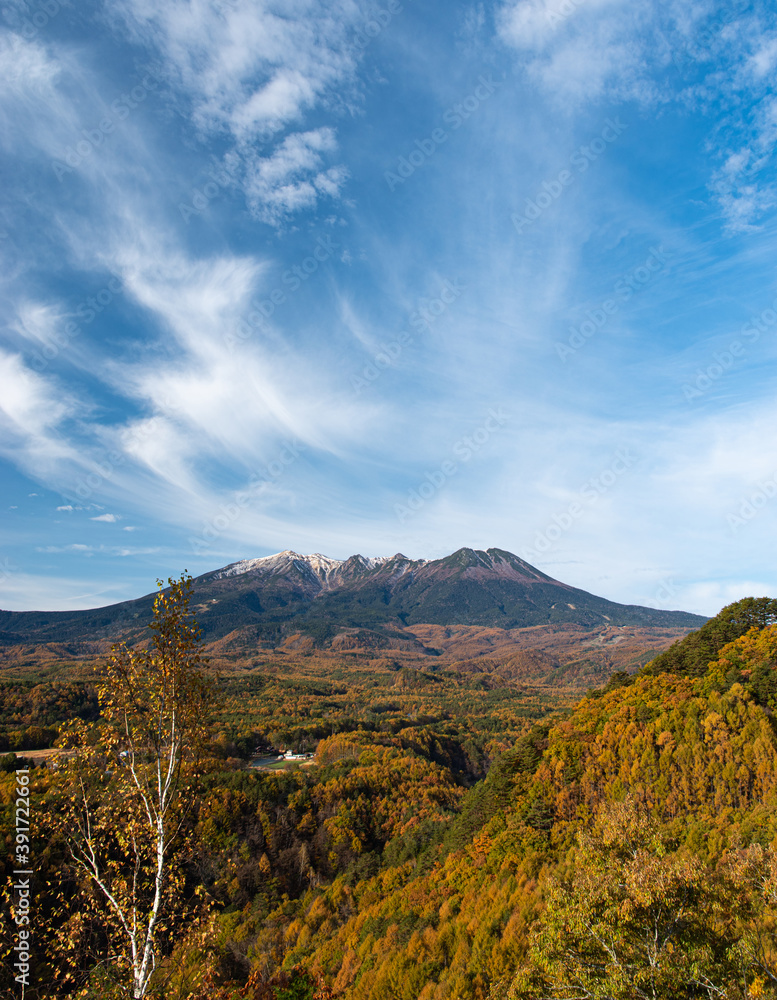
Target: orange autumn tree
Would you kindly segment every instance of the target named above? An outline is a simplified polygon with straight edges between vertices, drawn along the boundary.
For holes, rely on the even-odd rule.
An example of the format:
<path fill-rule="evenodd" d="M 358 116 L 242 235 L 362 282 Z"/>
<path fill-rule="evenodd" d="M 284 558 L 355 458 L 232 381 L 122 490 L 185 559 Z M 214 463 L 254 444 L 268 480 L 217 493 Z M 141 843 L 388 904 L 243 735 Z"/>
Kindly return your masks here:
<path fill-rule="evenodd" d="M 208 715 L 213 696 L 213 683 L 204 669 L 199 630 L 189 613 L 191 578 L 185 574 L 156 596 L 149 649 L 138 650 L 116 645 L 101 678 L 99 694 L 102 716 L 96 727 L 77 726 L 68 741 L 76 749 L 59 773 L 64 797 L 59 823 L 71 853 L 71 870 L 83 894 L 100 913 L 101 939 L 107 943 L 99 964 L 108 971 L 120 992 L 140 1000 L 149 993 L 160 954 L 160 940 L 169 937 L 182 902 L 183 874 L 179 863 L 184 843 L 183 829 L 191 806 L 202 753 L 208 734 Z M 62 946 L 76 952 L 84 918 L 81 912 L 72 914 L 59 932 Z"/>
<path fill-rule="evenodd" d="M 743 906 L 729 873 L 713 871 L 690 851 L 677 848 L 644 807 L 629 799 L 604 806 L 592 830 L 580 830 L 568 877 L 552 877 L 547 890 L 546 911 L 534 929 L 527 962 L 506 991 L 494 990 L 492 996 L 507 1000 L 672 1000 L 678 997 L 742 1000 L 749 994 L 741 988 L 753 963 L 743 955 L 733 914 Z M 751 879 L 744 873 L 739 881 L 749 890 Z"/>

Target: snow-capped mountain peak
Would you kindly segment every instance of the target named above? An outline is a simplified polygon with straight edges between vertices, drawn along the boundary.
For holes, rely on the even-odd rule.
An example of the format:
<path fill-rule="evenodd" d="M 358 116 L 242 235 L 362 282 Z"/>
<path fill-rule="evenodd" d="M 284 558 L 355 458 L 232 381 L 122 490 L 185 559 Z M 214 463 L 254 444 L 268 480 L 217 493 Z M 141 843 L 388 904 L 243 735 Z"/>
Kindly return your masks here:
<path fill-rule="evenodd" d="M 303 572 L 306 568 L 320 578 L 325 579 L 342 565 L 343 561 L 330 558 L 318 553 L 307 555 L 300 554 L 290 550 L 285 550 L 269 556 L 243 560 L 229 565 L 217 573 L 216 579 L 243 575 L 247 573 L 264 573 L 271 574 L 279 572 L 286 572 L 295 567 Z"/>
<path fill-rule="evenodd" d="M 366 557 L 359 555 L 352 556 L 346 560 L 338 560 L 319 553 L 301 554 L 288 549 L 279 553 L 268 556 L 238 561 L 225 567 L 214 574 L 214 579 L 219 579 L 253 573 L 273 575 L 280 574 L 287 574 L 295 569 L 304 574 L 312 574 L 326 585 L 332 577 L 336 577 L 343 567 L 350 563 L 369 571 L 377 569 L 389 561 L 391 557 Z"/>

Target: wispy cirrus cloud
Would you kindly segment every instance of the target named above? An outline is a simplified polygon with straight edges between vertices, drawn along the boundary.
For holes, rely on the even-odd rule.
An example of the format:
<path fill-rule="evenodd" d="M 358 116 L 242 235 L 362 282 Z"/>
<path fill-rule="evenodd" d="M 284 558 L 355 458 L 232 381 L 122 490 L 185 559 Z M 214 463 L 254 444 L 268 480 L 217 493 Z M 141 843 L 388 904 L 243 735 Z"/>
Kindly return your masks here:
<path fill-rule="evenodd" d="M 674 103 L 704 111 L 715 121 L 707 153 L 709 157 L 709 187 L 729 231 L 744 231 L 756 225 L 777 202 L 776 189 L 765 169 L 773 151 L 777 115 L 769 81 L 777 59 L 777 47 L 768 9 L 760 4 L 717 10 L 702 2 L 657 4 L 649 2 L 626 3 L 622 0 L 586 0 L 562 4 L 552 0 L 509 0 L 498 9 L 497 22 L 501 39 L 520 54 L 521 65 L 530 80 L 557 106 L 572 111 L 599 101 L 633 101 L 644 108 L 658 108 Z"/>
<path fill-rule="evenodd" d="M 86 409 L 55 380 L 41 376 L 27 368 L 21 356 L 0 348 L 0 383 L 2 390 L 0 397 L 0 425 L 2 429 L 0 453 L 20 463 L 37 478 L 44 480 L 54 475 L 62 463 L 80 464 L 78 450 L 72 446 L 62 428 L 67 421 Z"/>
<path fill-rule="evenodd" d="M 10 311 L 9 324 L 23 350 L 44 349 L 82 370 L 94 396 L 110 392 L 133 411 L 118 420 L 106 421 L 100 407 L 65 429 L 65 417 L 75 415 L 73 400 L 58 406 L 53 376 L 39 377 L 20 360 L 12 375 L 29 397 L 46 395 L 50 408 L 31 403 L 25 411 L 29 422 L 48 412 L 51 418 L 32 435 L 29 427 L 15 436 L 41 480 L 70 489 L 85 469 L 111 489 L 127 483 L 133 469 L 190 497 L 207 492 L 201 478 L 208 463 L 252 468 L 270 459 L 284 435 L 329 452 L 339 452 L 359 424 L 348 411 L 327 403 L 326 373 L 294 349 L 267 351 L 258 334 L 238 352 L 227 350 L 225 337 L 251 309 L 269 263 L 259 256 L 188 252 L 174 204 L 162 204 L 165 163 L 153 146 L 149 94 L 140 112 L 120 97 L 120 117 L 94 63 L 80 63 L 67 45 L 25 40 L 12 32 L 0 32 L 0 65 L 7 65 L 5 90 L 0 90 L 0 115 L 7 115 L 6 141 L 45 170 L 59 162 L 58 184 L 38 185 L 35 206 L 80 273 L 113 276 L 121 285 L 122 308 L 131 305 L 146 316 L 145 342 L 124 358 L 103 350 L 83 321 L 101 313 L 84 300 L 79 320 L 64 301 L 23 290 Z M 347 93 L 355 94 L 355 59 L 348 39 L 361 14 L 358 3 L 301 3 L 295 17 L 271 4 L 180 2 L 161 8 L 132 0 L 111 8 L 111 17 L 121 17 L 143 57 L 130 82 L 149 70 L 155 100 L 182 113 L 193 149 L 196 138 L 210 163 L 212 142 L 232 147 L 222 154 L 255 219 L 278 228 L 300 211 L 314 209 L 319 200 L 339 197 L 348 172 L 338 163 L 335 126 L 299 127 L 314 108 L 337 113 Z M 93 145 L 86 137 L 107 114 L 112 131 Z M 61 335 L 65 323 L 78 319 L 77 335 Z M 74 470 L 60 474 L 73 454 L 80 456 Z M 88 403 L 77 408 L 82 418 L 91 409 Z M 106 453 L 122 456 L 106 463 Z"/>
<path fill-rule="evenodd" d="M 655 86 L 650 75 L 646 47 L 641 43 L 647 22 L 653 21 L 652 5 L 646 2 L 626 4 L 619 0 L 582 0 L 578 3 L 562 3 L 558 0 L 514 0 L 499 7 L 497 18 L 499 34 L 506 43 L 521 53 L 527 73 L 554 101 L 570 110 L 592 100 L 599 100 L 606 94 L 608 100 L 636 99 L 645 102 L 655 97 Z"/>
<path fill-rule="evenodd" d="M 238 0 L 217 5 L 198 0 L 175 0 L 161 7 L 150 0 L 127 0 L 114 6 L 113 13 L 122 17 L 136 38 L 154 47 L 163 60 L 165 71 L 190 106 L 193 119 L 202 132 L 229 132 L 240 145 L 278 132 L 321 101 L 338 102 L 334 89 L 352 81 L 356 66 L 351 39 L 353 29 L 363 15 L 363 8 L 352 0 L 335 0 L 329 4 L 316 0 L 296 0 L 292 7 L 263 0 L 251 4 Z"/>
<path fill-rule="evenodd" d="M 26 40 L 14 32 L 1 30 L 0 38 L 0 107 L 5 108 L 10 103 L 27 105 L 28 110 L 38 112 L 41 104 L 50 102 L 54 93 L 54 85 L 61 72 L 61 66 L 50 58 L 41 44 Z M 3 115 L 7 127 L 11 120 Z M 7 141 L 9 135 L 5 132 L 3 138 Z"/>
<path fill-rule="evenodd" d="M 347 175 L 345 167 L 332 161 L 338 150 L 333 127 L 296 131 L 305 115 L 317 107 L 334 112 L 358 105 L 355 79 L 358 62 L 352 42 L 353 30 L 363 16 L 363 6 L 351 0 L 324 3 L 319 0 L 297 0 L 292 11 L 272 2 L 211 4 L 203 1 L 177 0 L 161 7 L 144 0 L 127 0 L 114 9 L 137 38 L 156 51 L 160 67 L 179 104 L 204 140 L 222 135 L 232 146 L 223 158 L 231 173 L 243 183 L 250 211 L 259 220 L 277 226 L 300 209 L 312 207 L 321 197 L 336 198 Z"/>
<path fill-rule="evenodd" d="M 157 349 L 108 366 L 108 375 L 116 390 L 135 397 L 155 414 L 156 426 L 146 433 L 141 426 L 130 427 L 123 437 L 158 470 L 173 468 L 165 460 L 162 442 L 168 439 L 170 451 L 182 456 L 209 451 L 222 460 L 254 461 L 269 455 L 279 439 L 288 435 L 322 451 L 338 451 L 342 441 L 353 438 L 357 402 L 350 407 L 326 407 L 327 373 L 289 343 L 282 350 L 258 330 L 255 337 L 230 349 L 230 336 L 253 308 L 252 300 L 260 298 L 265 269 L 256 259 L 224 256 L 198 261 L 181 254 L 149 267 L 136 257 L 122 261 L 120 251 L 114 260 L 129 294 L 153 317 L 161 338 L 172 338 L 161 361 Z M 181 469 L 179 463 L 176 478 L 185 483 Z"/>
<path fill-rule="evenodd" d="M 767 475 L 770 410 L 756 411 L 755 400 L 771 398 L 769 336 L 751 342 L 698 402 L 683 399 L 682 382 L 710 369 L 751 315 L 762 316 L 775 295 L 769 225 L 775 113 L 770 88 L 777 57 L 766 5 L 603 0 L 409 4 L 352 45 L 353 34 L 386 3 L 309 0 L 113 0 L 92 20 L 67 5 L 31 39 L 0 28 L 0 147 L 17 161 L 0 190 L 0 254 L 16 264 L 0 268 L 7 346 L 0 369 L 15 385 L 2 413 L 9 545 L 54 574 L 71 558 L 135 596 L 184 564 L 196 571 L 267 549 L 440 555 L 465 543 L 520 548 L 610 463 L 619 446 L 640 441 L 639 460 L 564 538 L 544 568 L 589 589 L 594 565 L 614 599 L 650 599 L 630 581 L 638 564 L 652 581 L 657 563 L 690 566 L 689 579 L 711 578 L 709 553 L 738 568 L 737 549 L 720 541 L 726 509 L 748 493 L 748 474 Z M 504 403 L 510 420 L 402 527 L 392 511 L 419 483 L 430 483 L 457 442 L 476 432 L 490 407 Z M 772 522 L 769 507 L 736 538 L 754 552 L 741 579 L 756 580 Z M 162 552 L 101 547 L 135 525 Z M 562 365 L 554 347 L 594 322 L 582 347 Z M 643 265 L 658 245 L 667 249 L 667 271 L 651 277 Z M 640 278 L 602 319 L 616 288 L 643 271 Z M 510 216 L 537 211 L 542 213 L 518 232 Z M 619 121 L 617 141 L 601 138 L 608 117 Z M 194 565 L 191 538 L 211 540 Z M 116 574 L 116 560 L 127 550 L 139 557 Z M 401 168 L 404 182 L 389 189 L 384 176 Z M 84 604 L 97 603 L 91 587 L 79 590 Z M 495 81 L 486 101 L 481 78 Z M 38 483 L 47 499 L 27 494 Z"/>

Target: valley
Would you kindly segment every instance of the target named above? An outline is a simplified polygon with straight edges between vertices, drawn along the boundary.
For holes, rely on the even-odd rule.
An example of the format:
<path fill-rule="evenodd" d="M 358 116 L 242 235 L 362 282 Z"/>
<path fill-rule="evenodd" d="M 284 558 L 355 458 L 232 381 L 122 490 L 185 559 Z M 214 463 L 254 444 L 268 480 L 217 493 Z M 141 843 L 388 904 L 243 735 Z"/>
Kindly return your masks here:
<path fill-rule="evenodd" d="M 667 890 L 682 898 L 691 857 L 699 906 L 693 918 L 726 954 L 747 956 L 756 912 L 766 928 L 777 926 L 777 914 L 758 895 L 773 854 L 754 855 L 773 841 L 777 747 L 772 720 L 777 696 L 777 600 L 747 598 L 711 619 L 607 604 L 583 591 L 557 608 L 570 588 L 496 554 L 461 551 L 442 567 L 399 567 L 416 606 L 439 620 L 445 603 L 459 610 L 449 620 L 414 621 L 384 589 L 389 612 L 375 621 L 375 590 L 342 586 L 343 564 L 311 556 L 249 561 L 190 582 L 192 610 L 209 624 L 196 648 L 212 693 L 203 752 L 175 861 L 169 923 L 159 933 L 160 964 L 154 980 L 162 994 L 193 1000 L 530 1000 L 574 983 L 580 968 L 569 955 L 570 926 L 601 894 L 604 915 L 631 875 L 618 843 L 640 837 L 639 899 L 652 915 Z M 82 904 L 92 891 L 69 864 L 63 809 L 81 809 L 70 774 L 84 774 L 100 801 L 127 773 L 105 726 L 113 689 L 104 687 L 113 629 L 142 657 L 149 643 L 146 599 L 80 613 L 8 618 L 0 652 L 0 800 L 9 824 L 14 773 L 28 766 L 36 819 L 31 851 L 37 862 L 38 908 L 49 917 L 38 929 L 35 1000 L 53 996 L 119 1000 L 121 969 L 107 982 L 102 957 L 114 934 L 95 912 L 85 929 Z M 487 603 L 498 580 L 514 611 L 523 601 L 524 625 L 494 625 Z M 741 972 L 734 959 L 704 959 L 709 974 L 730 985 Z M 121 866 L 124 840 L 110 807 L 105 813 L 112 855 Z M 692 937 L 665 953 L 674 977 L 695 946 Z M 639 928 L 620 923 L 618 947 L 640 948 Z M 340 594 L 340 612 L 324 621 L 315 602 Z M 355 569 L 360 580 L 385 572 L 389 560 Z M 274 602 L 286 617 L 271 623 L 267 608 Z M 104 738 L 106 750 L 93 759 L 93 741 Z M 218 623 L 218 607 L 232 608 L 231 619 Z M 672 997 L 672 976 L 656 996 Z M 762 960 L 772 964 L 776 950 L 768 943 Z M 718 921 L 715 906 L 734 917 Z"/>

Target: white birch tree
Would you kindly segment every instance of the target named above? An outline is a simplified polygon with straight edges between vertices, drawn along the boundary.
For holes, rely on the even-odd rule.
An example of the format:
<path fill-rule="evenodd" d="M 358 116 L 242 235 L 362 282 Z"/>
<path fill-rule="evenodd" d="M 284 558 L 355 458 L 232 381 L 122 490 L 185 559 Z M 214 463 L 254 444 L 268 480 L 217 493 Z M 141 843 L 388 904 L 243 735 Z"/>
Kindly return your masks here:
<path fill-rule="evenodd" d="M 189 615 L 191 578 L 185 575 L 157 595 L 151 624 L 152 638 L 148 649 L 130 649 L 124 644 L 114 646 L 99 689 L 102 719 L 96 728 L 80 727 L 77 749 L 59 772 L 67 787 L 60 822 L 69 846 L 73 869 L 101 912 L 98 924 L 107 949 L 100 964 L 119 973 L 122 992 L 140 1000 L 148 994 L 159 957 L 160 939 L 170 934 L 181 908 L 184 881 L 179 859 L 184 843 L 183 829 L 190 808 L 202 750 L 208 734 L 208 712 L 214 690 L 200 651 L 199 629 Z M 61 931 L 77 938 L 79 920 L 75 915 Z"/>

